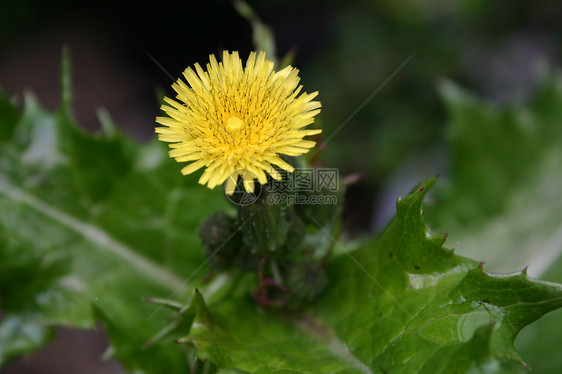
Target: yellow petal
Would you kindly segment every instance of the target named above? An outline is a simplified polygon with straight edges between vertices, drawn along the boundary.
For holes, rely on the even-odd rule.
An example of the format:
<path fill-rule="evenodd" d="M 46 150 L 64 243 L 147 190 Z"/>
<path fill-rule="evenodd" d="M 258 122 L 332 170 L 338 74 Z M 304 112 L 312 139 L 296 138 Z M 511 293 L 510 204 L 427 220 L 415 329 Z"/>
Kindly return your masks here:
<path fill-rule="evenodd" d="M 186 175 L 190 174 L 204 166 L 205 166 L 205 162 L 202 160 L 198 160 L 184 167 L 181 171 L 182 175 Z"/>

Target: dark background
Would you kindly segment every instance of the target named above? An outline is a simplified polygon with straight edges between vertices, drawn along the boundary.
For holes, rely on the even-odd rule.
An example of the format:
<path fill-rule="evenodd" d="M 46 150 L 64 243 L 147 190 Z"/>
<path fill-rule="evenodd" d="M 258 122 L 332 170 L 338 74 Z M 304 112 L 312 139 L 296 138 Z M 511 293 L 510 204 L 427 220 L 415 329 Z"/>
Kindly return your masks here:
<path fill-rule="evenodd" d="M 320 121 L 328 138 L 347 120 L 347 124 L 328 143 L 323 156 L 329 166 L 338 167 L 344 176 L 361 170 L 364 179 L 349 188 L 346 200 L 345 225 L 352 233 L 380 229 L 394 210 L 394 202 L 398 193 L 405 194 L 413 184 L 431 175 L 447 172 L 445 137 L 446 118 L 436 87 L 441 78 L 451 79 L 494 102 L 524 102 L 534 91 L 538 71 L 547 66 L 558 66 L 562 55 L 562 7 L 555 1 L 501 1 L 465 0 L 450 2 L 434 0 L 418 1 L 251 1 L 252 5 L 265 23 L 273 27 L 279 56 L 295 50 L 294 65 L 301 70 L 302 81 L 307 91 L 319 91 L 323 109 Z M 126 132 L 143 142 L 153 136 L 160 92 L 171 95 L 171 76 L 177 78 L 186 67 L 197 62 L 206 63 L 208 55 L 225 49 L 238 50 L 243 58 L 253 49 L 251 26 L 228 1 L 161 1 L 141 2 L 91 1 L 87 2 L 22 0 L 0 3 L 0 89 L 11 97 L 31 88 L 48 109 L 53 110 L 59 106 L 59 70 L 62 45 L 70 47 L 73 62 L 74 108 L 78 122 L 89 131 L 100 129 L 96 111 L 103 106 Z M 64 329 L 53 345 L 31 357 L 13 362 L 2 373 L 112 373 L 121 371 L 117 363 L 98 361 L 106 345 L 103 333 L 80 332 Z M 412 59 L 384 85 L 385 81 L 413 54 Z M 377 94 L 350 118 L 366 99 L 377 90 Z"/>

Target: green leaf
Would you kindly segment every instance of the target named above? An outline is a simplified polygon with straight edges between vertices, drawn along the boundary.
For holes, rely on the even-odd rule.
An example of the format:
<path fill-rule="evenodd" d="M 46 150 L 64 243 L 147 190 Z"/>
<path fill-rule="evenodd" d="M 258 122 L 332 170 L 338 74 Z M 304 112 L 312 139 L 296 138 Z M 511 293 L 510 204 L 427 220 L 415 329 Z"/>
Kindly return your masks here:
<path fill-rule="evenodd" d="M 0 364 L 19 354 L 28 353 L 48 342 L 53 337 L 53 327 L 61 325 L 82 328 L 93 328 L 98 319 L 104 322 L 114 337 L 112 351 L 129 370 L 150 373 L 187 371 L 188 366 L 184 347 L 172 343 L 158 347 L 142 348 L 155 332 L 167 325 L 168 312 L 145 301 L 146 297 L 184 297 L 195 281 L 205 274 L 205 256 L 196 234 L 200 221 L 215 210 L 224 209 L 226 204 L 220 190 L 210 191 L 198 185 L 193 177 L 182 177 L 177 164 L 168 158 L 166 146 L 154 141 L 144 145 L 138 144 L 116 131 L 106 134 L 88 134 L 77 128 L 67 106 L 53 114 L 43 110 L 33 95 L 26 95 L 23 113 L 19 115 L 15 107 L 4 99 L 0 101 L 0 251 L 0 308 L 5 315 L 0 327 Z M 65 62 L 63 72 L 63 104 L 70 102 L 69 65 Z"/>
<path fill-rule="evenodd" d="M 562 263 L 562 174 L 559 169 L 562 164 L 562 79 L 559 75 L 545 74 L 529 104 L 496 106 L 482 101 L 450 83 L 443 84 L 442 90 L 450 117 L 449 142 L 451 160 L 450 175 L 434 194 L 435 203 L 427 206 L 428 221 L 433 230 L 451 233 L 449 240 L 458 243 L 457 250 L 460 254 L 485 261 L 488 269 L 500 272 L 526 267 L 531 276 L 555 282 L 562 282 L 559 269 Z M 526 329 L 516 343 L 532 368 L 539 372 L 562 372 L 562 361 L 557 350 L 562 342 L 562 313 L 558 311 Z"/>
<path fill-rule="evenodd" d="M 328 269 L 329 283 L 321 300 L 299 316 L 258 310 L 249 296 L 242 296 L 207 307 L 198 293 L 194 299 L 195 318 L 189 334 L 180 341 L 196 346 L 198 357 L 212 362 L 225 372 L 235 369 L 250 373 L 462 373 L 474 370 L 486 371 L 497 367 L 502 360 L 523 362 L 511 344 L 521 329 L 544 314 L 562 305 L 562 286 L 530 280 L 524 272 L 502 276 L 486 273 L 479 263 L 456 255 L 442 246 L 447 236 L 435 236 L 428 233 L 421 215 L 421 206 L 424 195 L 435 181 L 430 179 L 397 203 L 397 215 L 378 240 L 351 253 L 339 242 L 332 238 L 342 254 L 333 260 Z"/>
<path fill-rule="evenodd" d="M 514 106 L 496 107 L 479 100 L 450 83 L 442 86 L 451 120 L 449 131 L 451 160 L 450 177 L 435 193 L 437 207 L 428 206 L 429 221 L 433 229 L 451 232 L 450 240 L 459 242 L 459 253 L 486 261 L 488 267 L 496 271 L 508 271 L 529 265 L 530 273 L 538 276 L 546 270 L 543 258 L 550 253 L 556 259 L 562 252 L 561 236 L 562 232 L 562 174 L 558 171 L 562 160 L 562 83 L 559 78 L 546 78 L 529 106 Z M 493 246 L 494 251 L 487 250 Z"/>

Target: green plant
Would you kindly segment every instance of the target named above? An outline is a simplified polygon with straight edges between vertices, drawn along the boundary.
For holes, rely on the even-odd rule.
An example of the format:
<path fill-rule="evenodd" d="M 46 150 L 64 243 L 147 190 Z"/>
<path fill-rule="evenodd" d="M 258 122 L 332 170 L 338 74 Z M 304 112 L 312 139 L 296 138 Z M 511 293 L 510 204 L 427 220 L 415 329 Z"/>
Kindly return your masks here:
<path fill-rule="evenodd" d="M 71 116 L 69 61 L 64 59 L 62 79 L 62 108 L 54 114 L 43 110 L 31 94 L 25 95 L 25 109 L 21 114 L 7 98 L 1 98 L 0 208 L 0 306 L 5 314 L 0 326 L 1 362 L 41 347 L 52 339 L 54 326 L 92 328 L 98 320 L 103 322 L 111 342 L 111 354 L 132 372 L 288 372 L 303 373 L 336 372 L 502 372 L 508 360 L 524 363 L 512 344 L 520 329 L 562 304 L 562 286 L 530 279 L 524 270 L 507 276 L 487 273 L 481 263 L 457 255 L 443 246 L 448 235 L 429 234 L 421 214 L 423 199 L 437 179 L 425 181 L 397 203 L 397 215 L 379 237 L 359 243 L 347 242 L 320 224 L 313 245 L 332 245 L 334 250 L 327 266 L 326 286 L 319 298 L 296 311 L 284 309 L 260 309 L 251 295 L 256 291 L 256 274 L 233 269 L 205 277 L 208 270 L 197 232 L 202 220 L 215 210 L 233 211 L 219 192 L 200 188 L 193 178 L 180 176 L 179 166 L 167 157 L 165 147 L 155 141 L 142 146 L 121 134 L 107 118 L 103 119 L 104 134 L 88 134 L 79 129 Z M 487 247 L 486 218 L 508 212 L 509 199 L 525 194 L 529 171 L 545 176 L 547 185 L 554 189 L 558 180 L 549 167 L 560 160 L 558 114 L 562 103 L 561 84 L 547 81 L 532 107 L 522 110 L 504 109 L 497 112 L 452 88 L 445 89 L 454 122 L 456 162 L 479 157 L 480 137 L 491 140 L 484 159 L 497 167 L 477 171 L 465 166 L 455 172 L 452 187 L 442 187 L 430 217 L 441 230 L 450 225 L 452 235 L 477 237 L 483 231 L 478 247 Z M 504 158 L 494 146 L 523 150 L 530 133 L 537 135 L 528 154 Z M 494 177 L 509 186 L 522 186 L 506 194 Z M 480 182 L 480 188 L 465 189 L 464 179 Z M 539 210 L 560 214 L 553 203 Z M 519 136 L 512 125 L 525 133 Z M 498 177 L 505 170 L 508 179 Z M 521 159 L 530 163 L 523 169 Z"/>
<path fill-rule="evenodd" d="M 0 365 L 41 348 L 54 337 L 54 327 L 92 328 L 101 321 L 111 342 L 107 355 L 118 359 L 128 371 L 142 373 L 411 373 L 526 372 L 524 359 L 538 372 L 558 372 L 562 366 L 557 350 L 561 334 L 560 311 L 533 322 L 562 304 L 562 285 L 531 279 L 521 264 L 529 264 L 529 274 L 554 282 L 562 282 L 559 270 L 562 178 L 558 169 L 562 161 L 562 83 L 559 77 L 547 73 L 530 105 L 493 107 L 447 82 L 440 87 L 449 115 L 450 176 L 428 179 L 396 202 L 396 216 L 379 236 L 352 242 L 340 234 L 339 206 L 268 203 L 267 191 L 249 206 L 198 186 L 194 176 L 183 177 L 162 143 L 139 144 L 121 133 L 108 116 L 100 116 L 103 133 L 90 135 L 81 130 L 71 114 L 70 58 L 63 56 L 61 108 L 53 114 L 43 109 L 31 93 L 24 96 L 24 111 L 18 110 L 16 99 L 0 98 L 0 311 Z M 252 23 L 256 48 L 275 54 L 272 32 L 244 2 L 237 1 L 237 10 Z M 285 160 L 297 167 L 309 167 L 317 158 Z M 444 243 L 459 241 L 458 255 Z M 335 195 L 340 201 L 344 192 L 341 184 Z M 289 54 L 279 65 L 284 66 L 292 60 Z M 524 327 L 522 339 L 514 340 Z M 516 271 L 505 275 L 489 273 Z"/>

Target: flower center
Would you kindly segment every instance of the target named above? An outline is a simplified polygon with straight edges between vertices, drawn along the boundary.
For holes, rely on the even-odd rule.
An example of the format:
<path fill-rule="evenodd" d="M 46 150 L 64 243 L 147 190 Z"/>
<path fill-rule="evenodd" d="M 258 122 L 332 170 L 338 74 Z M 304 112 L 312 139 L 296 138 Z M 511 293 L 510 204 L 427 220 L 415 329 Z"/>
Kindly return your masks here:
<path fill-rule="evenodd" d="M 234 115 L 229 117 L 226 121 L 225 126 L 226 124 L 226 129 L 230 132 L 237 132 L 245 125 L 244 121 L 237 116 Z"/>

